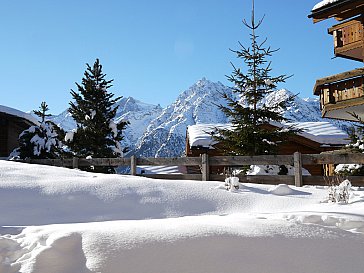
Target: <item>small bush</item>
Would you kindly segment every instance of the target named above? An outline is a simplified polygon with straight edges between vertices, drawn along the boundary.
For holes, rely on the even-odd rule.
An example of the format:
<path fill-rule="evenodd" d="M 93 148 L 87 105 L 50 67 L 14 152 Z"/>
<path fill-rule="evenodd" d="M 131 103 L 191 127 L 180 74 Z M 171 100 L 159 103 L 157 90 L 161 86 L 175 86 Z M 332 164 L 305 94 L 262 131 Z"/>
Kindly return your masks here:
<path fill-rule="evenodd" d="M 343 203 L 347 204 L 349 202 L 351 186 L 351 182 L 347 179 L 343 180 L 339 177 L 338 177 L 330 181 L 329 182 L 330 186 L 329 187 L 329 192 L 328 201 L 331 202 L 339 203 Z"/>

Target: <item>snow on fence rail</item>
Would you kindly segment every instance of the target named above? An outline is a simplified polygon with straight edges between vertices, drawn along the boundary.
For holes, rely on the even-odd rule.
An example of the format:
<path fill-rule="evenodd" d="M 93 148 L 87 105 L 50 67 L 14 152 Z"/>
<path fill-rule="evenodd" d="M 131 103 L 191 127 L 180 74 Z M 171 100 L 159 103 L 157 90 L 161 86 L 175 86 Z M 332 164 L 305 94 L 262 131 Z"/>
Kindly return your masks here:
<path fill-rule="evenodd" d="M 59 159 L 36 159 L 26 160 L 23 162 L 30 163 L 75 168 L 89 166 L 130 166 L 130 175 L 137 175 L 137 166 L 153 165 L 154 166 L 199 166 L 201 170 L 201 174 L 139 174 L 147 177 L 165 179 L 184 179 L 208 181 L 206 180 L 224 181 L 225 176 L 217 174 L 210 174 L 210 166 L 223 166 L 230 167 L 248 165 L 293 165 L 295 170 L 295 175 L 271 175 L 267 176 L 257 175 L 248 176 L 244 175 L 239 175 L 240 182 L 247 182 L 269 184 L 278 184 L 282 183 L 299 186 L 306 185 L 327 185 L 327 180 L 333 177 L 317 176 L 302 176 L 302 165 L 333 164 L 364 164 L 364 154 L 302 154 L 297 152 L 292 155 L 272 155 L 250 156 L 219 156 L 209 157 L 206 153 L 199 157 L 158 158 L 138 158 L 134 156 L 130 158 L 97 158 L 87 159 L 81 158 Z M 364 186 L 364 177 L 356 176 L 352 176 L 348 177 L 354 186 Z"/>

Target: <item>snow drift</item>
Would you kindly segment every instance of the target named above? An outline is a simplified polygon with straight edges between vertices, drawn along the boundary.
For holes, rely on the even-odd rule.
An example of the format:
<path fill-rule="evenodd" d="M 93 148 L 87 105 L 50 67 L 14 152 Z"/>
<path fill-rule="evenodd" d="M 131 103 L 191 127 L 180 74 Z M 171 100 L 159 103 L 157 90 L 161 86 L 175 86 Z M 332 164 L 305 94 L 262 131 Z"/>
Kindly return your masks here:
<path fill-rule="evenodd" d="M 240 189 L 232 192 L 225 190 L 223 183 L 215 182 L 153 180 L 140 177 L 98 174 L 60 168 L 0 161 L 0 205 L 2 209 L 0 220 L 0 272 L 44 273 L 135 272 L 278 272 L 363 272 L 364 264 L 362 257 L 364 246 L 364 191 L 360 188 L 353 188 L 348 205 L 327 202 L 328 191 L 326 187 L 307 186 L 302 188 L 284 185 L 273 186 L 269 185 L 243 184 Z"/>

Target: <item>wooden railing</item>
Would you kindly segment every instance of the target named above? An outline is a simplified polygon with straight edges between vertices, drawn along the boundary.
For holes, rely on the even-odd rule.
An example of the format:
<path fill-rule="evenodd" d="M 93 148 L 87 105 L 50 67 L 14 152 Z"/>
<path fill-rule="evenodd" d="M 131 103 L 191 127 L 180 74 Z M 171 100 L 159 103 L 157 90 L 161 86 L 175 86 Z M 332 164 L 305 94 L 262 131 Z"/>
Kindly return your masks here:
<path fill-rule="evenodd" d="M 324 117 L 327 111 L 331 111 L 340 110 L 342 115 L 344 114 L 346 118 L 353 120 L 351 116 L 347 112 L 346 108 L 358 105 L 362 105 L 364 100 L 364 68 L 360 68 L 323 78 L 317 80 L 314 89 L 314 94 L 320 96 L 320 106 Z"/>
<path fill-rule="evenodd" d="M 209 157 L 206 153 L 200 157 L 162 158 L 138 158 L 134 156 L 130 158 L 101 158 L 85 159 L 81 158 L 65 159 L 35 159 L 24 161 L 28 163 L 76 168 L 90 166 L 130 166 L 130 175 L 141 175 L 153 178 L 183 180 L 183 179 L 208 181 L 206 180 L 222 181 L 225 179 L 225 175 L 209 173 L 212 166 L 234 167 L 248 165 L 293 165 L 296 173 L 292 176 L 285 175 L 267 176 L 239 176 L 241 182 L 276 184 L 282 183 L 299 186 L 306 185 L 324 185 L 334 177 L 314 176 L 302 176 L 302 165 L 333 164 L 364 164 L 364 154 L 357 153 L 353 154 L 302 154 L 297 152 L 293 155 L 274 155 L 252 156 L 223 156 Z M 137 166 L 147 166 L 145 165 L 160 166 L 199 166 L 202 174 L 137 174 Z M 364 186 L 364 177 L 352 177 L 349 178 L 353 185 Z"/>
<path fill-rule="evenodd" d="M 359 50 L 355 50 L 358 49 L 363 48 L 363 25 L 361 16 L 353 19 L 343 23 L 334 26 L 329 29 L 329 33 L 333 35 L 334 39 L 334 50 L 336 56 L 345 57 L 358 60 L 363 60 L 363 53 Z"/>
<path fill-rule="evenodd" d="M 336 103 L 362 97 L 364 95 L 363 88 L 363 76 L 358 78 L 350 79 L 338 82 L 332 83 L 325 88 L 322 97 L 322 105 L 324 105 Z"/>

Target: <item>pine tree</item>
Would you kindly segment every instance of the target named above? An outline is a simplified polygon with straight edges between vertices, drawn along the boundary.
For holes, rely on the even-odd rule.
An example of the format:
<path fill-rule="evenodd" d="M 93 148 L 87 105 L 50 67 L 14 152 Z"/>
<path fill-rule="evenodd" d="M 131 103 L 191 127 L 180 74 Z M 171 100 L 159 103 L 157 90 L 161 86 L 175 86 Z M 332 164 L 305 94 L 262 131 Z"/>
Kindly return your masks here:
<path fill-rule="evenodd" d="M 71 90 L 71 94 L 75 102 L 70 102 L 69 112 L 77 123 L 77 128 L 72 137 L 68 137 L 68 145 L 73 154 L 78 157 L 113 158 L 122 156 L 126 149 L 122 149 L 120 143 L 123 139 L 122 133 L 128 122 L 122 121 L 117 124 L 113 121 L 115 117 L 117 109 L 114 105 L 121 97 L 113 98 L 114 94 L 107 91 L 112 85 L 113 80 L 105 80 L 106 74 L 102 74 L 102 66 L 99 62 L 99 59 L 97 59 L 92 67 L 88 64 L 81 84 L 76 83 L 79 92 Z M 114 168 L 106 168 L 100 167 L 94 169 L 94 171 L 112 173 Z"/>
<path fill-rule="evenodd" d="M 277 143 L 283 141 L 295 131 L 291 127 L 287 127 L 283 130 L 279 124 L 287 120 L 282 116 L 282 111 L 285 110 L 293 98 L 277 103 L 268 105 L 264 103 L 264 98 L 269 94 L 273 92 L 279 83 L 285 82 L 287 75 L 271 76 L 271 62 L 266 60 L 277 50 L 273 50 L 269 47 L 265 47 L 266 39 L 261 43 L 258 42 L 258 37 L 256 31 L 263 22 L 264 16 L 260 21 L 256 22 L 254 16 L 254 1 L 253 6 L 252 16 L 250 24 L 244 19 L 243 24 L 251 30 L 250 39 L 250 46 L 246 47 L 239 42 L 240 50 L 230 50 L 236 54 L 237 58 L 242 59 L 246 68 L 245 70 L 239 68 L 232 64 L 233 70 L 232 74 L 226 78 L 233 84 L 232 89 L 234 96 L 230 96 L 226 93 L 222 96 L 227 102 L 227 106 L 220 105 L 220 109 L 227 115 L 233 127 L 226 129 L 217 129 L 218 134 L 213 135 L 219 143 L 224 154 L 237 155 L 251 155 L 273 154 L 277 153 Z M 273 124 L 280 126 L 271 126 Z"/>
<path fill-rule="evenodd" d="M 9 157 L 11 159 L 54 159 L 59 158 L 63 155 L 62 146 L 63 146 L 60 140 L 64 135 L 64 131 L 51 121 L 46 119 L 48 117 L 52 115 L 46 113 L 49 110 L 48 105 L 44 102 L 42 102 L 39 110 L 32 111 L 41 119 L 39 125 L 35 125 L 24 131 L 20 134 L 19 139 L 19 147 L 14 150 Z"/>

